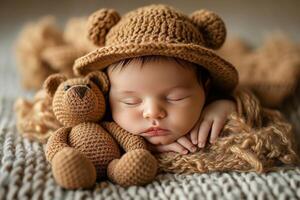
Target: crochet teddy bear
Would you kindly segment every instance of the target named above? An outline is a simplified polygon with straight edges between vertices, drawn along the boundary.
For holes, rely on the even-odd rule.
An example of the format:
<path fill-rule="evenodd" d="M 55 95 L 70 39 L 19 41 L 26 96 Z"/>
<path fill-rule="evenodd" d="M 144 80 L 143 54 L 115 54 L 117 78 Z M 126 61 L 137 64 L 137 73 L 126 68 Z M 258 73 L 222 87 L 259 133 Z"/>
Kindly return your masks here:
<path fill-rule="evenodd" d="M 97 178 L 102 179 L 107 175 L 110 180 L 123 186 L 138 185 L 143 185 L 153 180 L 157 171 L 157 161 L 153 155 L 147 150 L 147 145 L 143 138 L 129 133 L 124 130 L 113 122 L 105 122 L 99 123 L 104 116 L 106 107 L 105 96 L 109 88 L 109 84 L 108 79 L 103 72 L 98 71 L 90 73 L 84 77 L 68 79 L 63 75 L 59 74 L 54 74 L 48 77 L 44 83 L 44 87 L 47 93 L 54 98 L 52 103 L 54 115 L 63 126 L 51 135 L 47 143 L 45 151 L 47 160 L 51 163 L 53 175 L 57 183 L 63 187 L 68 189 L 87 188 L 92 187 L 95 183 Z M 118 144 L 127 152 L 120 158 L 120 149 Z"/>

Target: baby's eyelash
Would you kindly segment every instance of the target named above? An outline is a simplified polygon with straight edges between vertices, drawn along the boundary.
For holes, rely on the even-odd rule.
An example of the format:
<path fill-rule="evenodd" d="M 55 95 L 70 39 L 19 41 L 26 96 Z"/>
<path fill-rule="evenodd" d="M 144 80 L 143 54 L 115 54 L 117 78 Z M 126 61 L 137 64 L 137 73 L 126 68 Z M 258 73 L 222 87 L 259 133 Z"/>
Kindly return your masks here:
<path fill-rule="evenodd" d="M 167 98 L 168 101 L 179 101 L 183 99 L 185 98 L 176 99 L 173 99 Z"/>
<path fill-rule="evenodd" d="M 130 100 L 132 101 L 128 100 L 126 102 L 125 98 L 124 100 L 119 100 L 120 103 L 130 106 L 132 106 L 140 104 L 142 102 L 135 100 L 136 101 Z"/>
<path fill-rule="evenodd" d="M 185 96 L 187 97 L 179 98 L 174 98 L 176 99 L 169 98 L 165 98 L 169 101 L 178 101 L 188 98 L 190 96 Z"/>
<path fill-rule="evenodd" d="M 140 103 L 133 103 L 121 102 L 127 105 L 136 105 Z"/>

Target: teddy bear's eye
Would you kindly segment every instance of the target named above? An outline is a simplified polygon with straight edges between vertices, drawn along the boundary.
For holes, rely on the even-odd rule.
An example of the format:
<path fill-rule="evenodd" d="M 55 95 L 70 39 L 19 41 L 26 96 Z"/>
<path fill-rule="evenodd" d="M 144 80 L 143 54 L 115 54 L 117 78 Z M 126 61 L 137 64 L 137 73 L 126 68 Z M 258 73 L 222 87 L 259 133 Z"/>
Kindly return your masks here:
<path fill-rule="evenodd" d="M 91 84 L 86 84 L 87 87 L 91 89 Z"/>
<path fill-rule="evenodd" d="M 65 92 L 66 91 L 72 86 L 68 85 L 65 85 L 64 88 Z"/>

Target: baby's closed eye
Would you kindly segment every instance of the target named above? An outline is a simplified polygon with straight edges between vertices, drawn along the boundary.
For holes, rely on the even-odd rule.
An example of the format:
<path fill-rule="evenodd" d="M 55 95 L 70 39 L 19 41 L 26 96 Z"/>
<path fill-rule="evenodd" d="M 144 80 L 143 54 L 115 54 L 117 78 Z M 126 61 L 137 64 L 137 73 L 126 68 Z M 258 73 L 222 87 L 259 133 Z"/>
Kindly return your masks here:
<path fill-rule="evenodd" d="M 167 97 L 166 96 L 166 100 L 171 101 L 178 101 L 183 100 L 191 96 L 189 95 L 172 95 Z"/>
<path fill-rule="evenodd" d="M 178 101 L 186 99 L 192 96 L 192 94 L 190 90 L 182 89 L 174 89 L 174 90 L 170 92 L 167 94 L 166 95 L 165 99 L 169 101 Z"/>
<path fill-rule="evenodd" d="M 142 100 L 138 98 L 134 97 L 128 97 L 130 98 L 125 98 L 118 100 L 122 103 L 128 105 L 136 105 L 142 103 Z"/>

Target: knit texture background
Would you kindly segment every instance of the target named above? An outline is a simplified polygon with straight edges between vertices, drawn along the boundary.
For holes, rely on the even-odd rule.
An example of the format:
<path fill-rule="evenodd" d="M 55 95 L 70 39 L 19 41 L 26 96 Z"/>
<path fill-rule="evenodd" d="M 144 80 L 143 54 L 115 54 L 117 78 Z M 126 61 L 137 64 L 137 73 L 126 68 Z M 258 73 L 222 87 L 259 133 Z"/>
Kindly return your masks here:
<path fill-rule="evenodd" d="M 0 168 L 0 199 L 68 199 L 72 200 L 81 199 L 188 199 L 241 199 L 245 198 L 252 199 L 300 199 L 300 167 L 293 169 L 286 169 L 275 172 L 260 175 L 252 172 L 248 173 L 240 173 L 234 172 L 224 173 L 218 172 L 207 174 L 179 175 L 167 174 L 159 175 L 152 183 L 142 187 L 130 187 L 126 189 L 108 182 L 102 182 L 93 190 L 64 190 L 56 184 L 53 178 L 50 165 L 48 164 L 44 155 L 43 145 L 24 139 L 17 133 L 15 117 L 13 109 L 13 103 L 17 96 L 30 96 L 30 94 L 22 91 L 14 68 L 10 60 L 13 60 L 11 52 L 0 48 L 1 57 L 0 62 Z M 300 135 L 300 90 L 294 93 L 298 95 L 287 100 L 282 109 L 288 118 L 293 124 L 298 136 Z"/>

